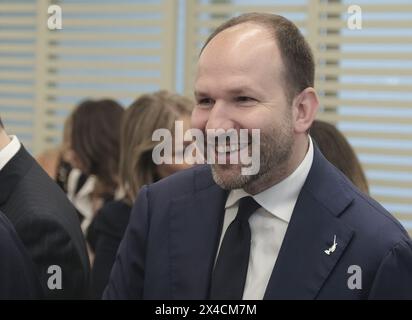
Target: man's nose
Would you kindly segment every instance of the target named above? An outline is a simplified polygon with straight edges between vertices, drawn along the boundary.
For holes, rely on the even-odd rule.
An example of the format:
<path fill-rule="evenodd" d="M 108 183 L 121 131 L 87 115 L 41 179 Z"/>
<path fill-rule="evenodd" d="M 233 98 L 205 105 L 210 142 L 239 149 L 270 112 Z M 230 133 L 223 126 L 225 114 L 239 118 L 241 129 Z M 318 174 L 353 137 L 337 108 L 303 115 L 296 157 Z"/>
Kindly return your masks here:
<path fill-rule="evenodd" d="M 221 129 L 225 130 L 234 129 L 235 123 L 233 120 L 233 112 L 230 112 L 230 108 L 224 102 L 216 101 L 210 113 L 208 121 L 206 125 L 206 129 L 215 129 L 213 130 Z"/>

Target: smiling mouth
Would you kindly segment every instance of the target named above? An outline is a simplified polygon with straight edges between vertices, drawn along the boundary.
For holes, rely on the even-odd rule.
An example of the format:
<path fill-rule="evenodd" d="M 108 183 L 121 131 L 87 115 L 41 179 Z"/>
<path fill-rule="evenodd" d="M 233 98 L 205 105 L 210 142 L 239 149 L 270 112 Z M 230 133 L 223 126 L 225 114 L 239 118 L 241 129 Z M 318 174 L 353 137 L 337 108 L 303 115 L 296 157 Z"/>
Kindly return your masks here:
<path fill-rule="evenodd" d="M 249 147 L 250 143 L 243 143 L 245 144 L 240 144 L 222 145 L 217 145 L 215 148 L 215 152 L 216 150 L 217 154 L 223 155 L 232 153 L 240 151 L 244 149 L 245 148 Z"/>

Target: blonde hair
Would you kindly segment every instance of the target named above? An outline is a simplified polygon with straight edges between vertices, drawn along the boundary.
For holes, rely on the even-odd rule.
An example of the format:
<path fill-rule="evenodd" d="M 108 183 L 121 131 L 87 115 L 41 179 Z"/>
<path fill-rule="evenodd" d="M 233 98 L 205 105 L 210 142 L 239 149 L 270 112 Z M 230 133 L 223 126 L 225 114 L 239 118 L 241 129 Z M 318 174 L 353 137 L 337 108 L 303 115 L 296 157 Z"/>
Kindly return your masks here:
<path fill-rule="evenodd" d="M 152 183 L 157 180 L 156 167 L 152 160 L 152 151 L 158 143 L 157 141 L 152 141 L 152 134 L 157 129 L 163 128 L 174 132 L 174 127 L 175 121 L 190 115 L 194 105 L 190 99 L 164 91 L 159 91 L 152 94 L 146 94 L 141 96 L 134 102 L 130 106 L 126 111 L 123 117 L 121 129 L 120 148 L 120 160 L 119 171 L 120 185 L 125 193 L 124 201 L 130 204 L 134 202 L 137 194 L 143 185 Z"/>

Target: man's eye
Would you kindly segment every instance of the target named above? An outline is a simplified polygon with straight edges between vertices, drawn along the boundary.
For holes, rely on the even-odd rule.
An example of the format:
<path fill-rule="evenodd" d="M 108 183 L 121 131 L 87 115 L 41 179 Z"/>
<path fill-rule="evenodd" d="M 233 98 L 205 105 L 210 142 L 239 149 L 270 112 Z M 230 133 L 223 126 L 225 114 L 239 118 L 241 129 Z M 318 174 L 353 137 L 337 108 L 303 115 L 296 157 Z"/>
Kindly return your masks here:
<path fill-rule="evenodd" d="M 237 97 L 235 98 L 236 102 L 252 102 L 256 100 L 250 97 L 244 96 L 239 96 L 241 97 Z"/>
<path fill-rule="evenodd" d="M 204 99 L 199 99 L 197 103 L 200 107 L 201 106 L 205 107 L 212 106 L 214 102 L 213 101 L 212 99 L 208 98 L 202 98 Z"/>

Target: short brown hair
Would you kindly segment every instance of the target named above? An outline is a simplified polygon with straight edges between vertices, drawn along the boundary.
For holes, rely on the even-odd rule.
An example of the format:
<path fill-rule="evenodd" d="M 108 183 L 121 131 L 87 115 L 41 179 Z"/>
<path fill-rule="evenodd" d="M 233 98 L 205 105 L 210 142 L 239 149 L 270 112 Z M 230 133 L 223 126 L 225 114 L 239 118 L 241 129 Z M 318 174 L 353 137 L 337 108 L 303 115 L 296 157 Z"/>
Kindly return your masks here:
<path fill-rule="evenodd" d="M 94 195 L 98 197 L 109 198 L 113 196 L 118 185 L 118 179 L 117 175 L 118 171 L 120 130 L 121 120 L 124 110 L 117 102 L 109 99 L 95 101 L 91 100 L 87 100 L 79 104 L 71 116 L 69 121 L 70 143 L 71 148 L 77 155 L 82 164 L 86 170 L 85 174 L 90 174 L 95 175 L 97 179 L 97 183 Z"/>
<path fill-rule="evenodd" d="M 307 87 L 314 87 L 314 78 L 315 68 L 313 55 L 309 45 L 295 24 L 283 17 L 275 14 L 263 13 L 246 13 L 231 19 L 221 25 L 209 36 L 201 50 L 201 54 L 210 41 L 217 35 L 228 28 L 245 23 L 253 23 L 265 27 L 272 33 L 281 53 L 284 66 L 285 89 L 289 102 L 292 102 L 293 98 Z"/>
<path fill-rule="evenodd" d="M 4 128 L 4 127 L 1 117 L 0 118 L 0 128 Z"/>
<path fill-rule="evenodd" d="M 125 192 L 125 201 L 130 204 L 134 201 L 138 192 L 143 185 L 151 183 L 157 180 L 156 166 L 153 162 L 152 157 L 153 148 L 159 143 L 152 140 L 152 134 L 157 129 L 163 128 L 174 132 L 174 125 L 176 120 L 181 120 L 183 116 L 190 116 L 194 103 L 189 99 L 163 90 L 150 94 L 144 94 L 134 101 L 126 111 L 123 117 L 121 134 L 120 167 L 119 173 L 121 186 Z"/>

